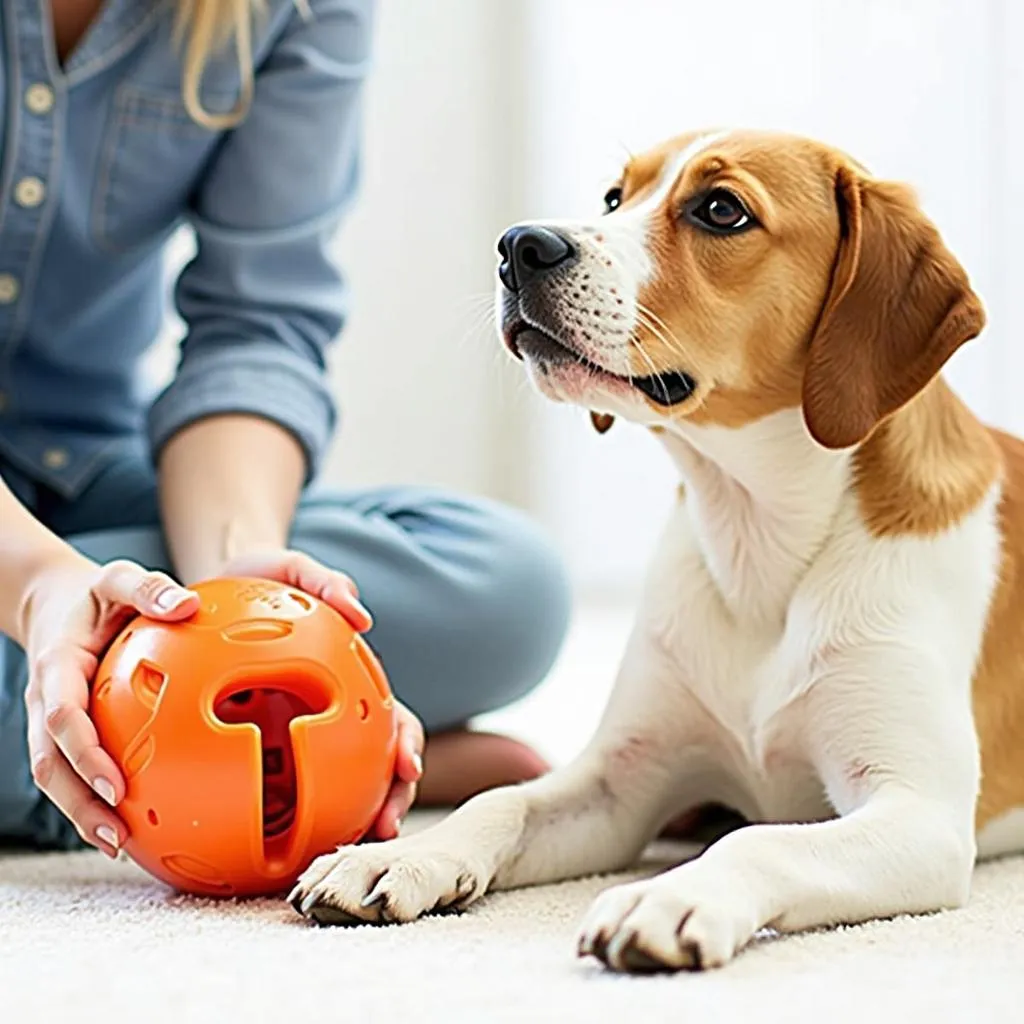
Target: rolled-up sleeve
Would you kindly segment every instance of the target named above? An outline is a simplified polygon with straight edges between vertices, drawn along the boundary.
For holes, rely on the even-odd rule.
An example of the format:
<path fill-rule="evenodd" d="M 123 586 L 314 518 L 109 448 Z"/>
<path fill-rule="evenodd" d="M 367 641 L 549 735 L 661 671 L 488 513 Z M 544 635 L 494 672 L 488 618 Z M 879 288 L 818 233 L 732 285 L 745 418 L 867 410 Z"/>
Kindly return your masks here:
<path fill-rule="evenodd" d="M 200 419 L 227 413 L 251 414 L 273 421 L 294 435 L 307 455 L 307 480 L 314 475 L 335 428 L 337 414 L 326 374 L 327 351 L 344 324 L 347 299 L 343 276 L 331 251 L 340 221 L 355 191 L 358 172 L 361 90 L 369 62 L 372 0 L 313 0 L 306 11 L 288 10 L 287 23 L 257 72 L 252 108 L 243 122 L 225 135 L 193 198 L 189 212 L 197 243 L 196 255 L 179 276 L 174 298 L 186 327 L 178 372 L 150 409 L 149 430 L 154 456 L 179 430 Z"/>

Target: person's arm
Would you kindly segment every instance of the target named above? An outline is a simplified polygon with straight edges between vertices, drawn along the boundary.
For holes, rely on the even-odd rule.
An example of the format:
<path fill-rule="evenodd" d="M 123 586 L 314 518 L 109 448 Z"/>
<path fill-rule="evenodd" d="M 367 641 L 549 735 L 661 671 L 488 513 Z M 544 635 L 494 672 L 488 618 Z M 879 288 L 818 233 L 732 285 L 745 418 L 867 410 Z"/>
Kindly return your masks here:
<path fill-rule="evenodd" d="M 194 194 L 189 215 L 197 236 L 197 254 L 180 276 L 175 297 L 187 329 L 178 374 L 150 411 L 149 429 L 158 469 L 162 514 L 176 570 L 190 582 L 218 573 L 230 558 L 271 547 L 284 548 L 302 485 L 314 476 L 335 424 L 335 410 L 326 378 L 326 351 L 343 326 L 346 297 L 343 281 L 330 252 L 340 220 L 354 193 L 358 158 L 359 101 L 369 53 L 370 0 L 313 0 L 309 15 L 285 7 L 286 27 L 257 71 L 253 104 L 243 123 L 227 134 Z"/>
<path fill-rule="evenodd" d="M 271 421 L 251 416 L 224 415 L 198 421 L 180 431 L 165 445 L 160 462 L 161 500 L 169 549 L 180 577 L 187 585 L 216 575 L 234 558 L 260 550 L 280 550 L 286 547 L 289 527 L 306 471 L 306 456 L 294 436 Z"/>
<path fill-rule="evenodd" d="M 22 647 L 26 646 L 28 613 L 34 584 L 42 574 L 58 563 L 81 560 L 74 550 L 35 519 L 0 478 L 0 611 L 0 632 L 12 639 Z"/>

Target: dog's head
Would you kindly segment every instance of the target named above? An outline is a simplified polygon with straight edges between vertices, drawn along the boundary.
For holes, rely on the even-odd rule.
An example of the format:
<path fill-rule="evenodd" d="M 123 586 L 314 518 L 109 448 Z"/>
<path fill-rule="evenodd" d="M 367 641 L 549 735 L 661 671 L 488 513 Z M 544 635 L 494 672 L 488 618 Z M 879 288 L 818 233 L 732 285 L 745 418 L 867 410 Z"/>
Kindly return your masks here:
<path fill-rule="evenodd" d="M 810 433 L 822 445 L 836 449 L 855 445 L 926 386 L 960 345 L 982 330 L 985 315 L 965 273 L 906 187 L 874 179 L 846 155 L 809 140 L 767 133 L 733 132 L 685 135 L 628 162 L 619 180 L 605 195 L 605 214 L 592 222 L 531 222 L 512 227 L 499 240 L 499 319 L 504 342 L 526 365 L 537 387 L 550 398 L 591 408 L 600 430 L 616 414 L 652 426 L 683 417 L 697 423 L 738 426 L 787 407 L 801 407 Z"/>

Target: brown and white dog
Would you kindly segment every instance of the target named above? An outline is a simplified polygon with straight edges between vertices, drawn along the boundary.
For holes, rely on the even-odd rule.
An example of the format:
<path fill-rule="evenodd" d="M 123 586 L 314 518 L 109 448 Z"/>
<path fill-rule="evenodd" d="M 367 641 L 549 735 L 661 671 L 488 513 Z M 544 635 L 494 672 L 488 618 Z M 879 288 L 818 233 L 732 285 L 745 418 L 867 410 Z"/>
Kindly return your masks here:
<path fill-rule="evenodd" d="M 963 905 L 976 859 L 1024 849 L 1024 443 L 983 426 L 945 384 L 940 370 L 960 345 L 980 332 L 985 316 L 965 273 L 905 187 L 876 179 L 846 155 L 812 141 L 781 135 L 732 132 L 686 135 L 629 162 L 596 223 L 520 224 L 502 237 L 499 300 L 503 337 L 543 394 L 593 410 L 600 427 L 618 415 L 652 428 L 675 461 L 683 484 L 651 565 L 645 595 L 609 706 L 592 744 L 574 763 L 534 782 L 478 796 L 432 829 L 384 844 L 345 849 L 314 862 L 297 887 L 295 905 L 319 921 L 409 921 L 437 908 L 468 905 L 490 890 L 623 869 L 679 811 L 712 801 L 733 808 L 754 824 L 727 834 L 696 859 L 654 878 L 610 889 L 596 901 L 582 927 L 579 950 L 618 970 L 721 966 L 765 926 L 787 931 Z"/>

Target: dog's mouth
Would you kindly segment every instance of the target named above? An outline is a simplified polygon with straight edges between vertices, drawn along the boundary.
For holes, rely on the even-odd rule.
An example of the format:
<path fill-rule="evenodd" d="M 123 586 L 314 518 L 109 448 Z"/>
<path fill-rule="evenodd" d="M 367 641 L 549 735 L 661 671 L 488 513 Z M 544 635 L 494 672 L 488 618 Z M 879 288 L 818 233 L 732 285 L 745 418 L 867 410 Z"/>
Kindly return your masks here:
<path fill-rule="evenodd" d="M 507 347 L 516 358 L 525 358 L 545 367 L 575 366 L 627 385 L 639 391 L 656 404 L 665 408 L 680 404 L 690 398 L 697 388 L 696 380 L 685 371 L 667 371 L 661 374 L 645 376 L 625 376 L 614 373 L 574 351 L 541 330 L 520 321 L 505 333 Z"/>

